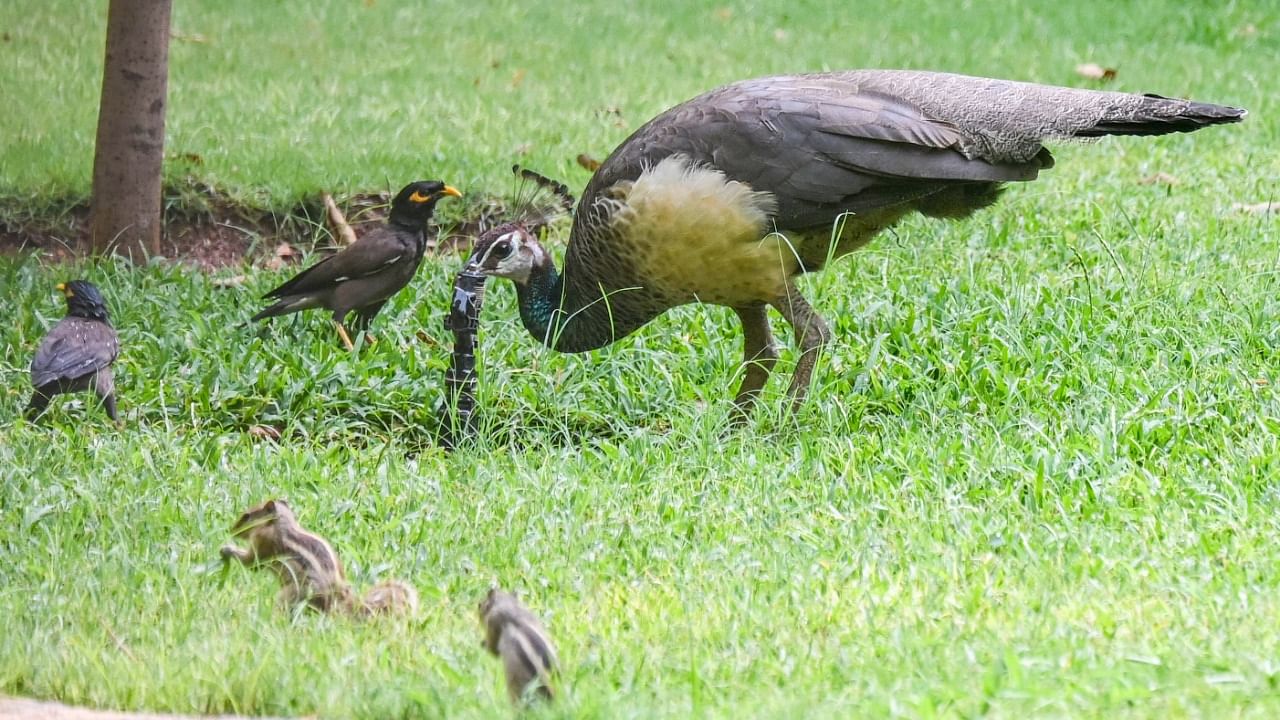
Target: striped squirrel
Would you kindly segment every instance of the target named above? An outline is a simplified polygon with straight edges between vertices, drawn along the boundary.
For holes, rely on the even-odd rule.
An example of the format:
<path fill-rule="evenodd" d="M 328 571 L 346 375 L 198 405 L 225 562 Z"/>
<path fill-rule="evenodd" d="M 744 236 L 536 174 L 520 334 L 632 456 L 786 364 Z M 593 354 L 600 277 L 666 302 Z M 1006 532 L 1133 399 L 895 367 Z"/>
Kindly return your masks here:
<path fill-rule="evenodd" d="M 549 677 L 556 671 L 558 663 L 554 647 L 542 623 L 511 594 L 493 587 L 478 607 L 480 619 L 485 630 L 484 646 L 503 661 L 510 700 L 517 705 L 523 704 L 531 692 L 548 701 L 555 697 Z"/>
<path fill-rule="evenodd" d="M 341 561 L 327 541 L 302 527 L 288 504 L 283 499 L 272 499 L 245 511 L 231 529 L 232 536 L 245 540 L 249 547 L 245 549 L 229 544 L 222 547 L 220 552 L 224 560 L 237 560 L 247 566 L 270 564 L 284 584 L 278 600 L 285 607 L 291 609 L 303 603 L 321 612 L 339 612 L 359 616 L 382 614 L 413 614 L 418 606 L 417 592 L 410 585 L 398 580 L 385 581 L 376 585 L 362 598 L 357 595 L 346 580 Z"/>

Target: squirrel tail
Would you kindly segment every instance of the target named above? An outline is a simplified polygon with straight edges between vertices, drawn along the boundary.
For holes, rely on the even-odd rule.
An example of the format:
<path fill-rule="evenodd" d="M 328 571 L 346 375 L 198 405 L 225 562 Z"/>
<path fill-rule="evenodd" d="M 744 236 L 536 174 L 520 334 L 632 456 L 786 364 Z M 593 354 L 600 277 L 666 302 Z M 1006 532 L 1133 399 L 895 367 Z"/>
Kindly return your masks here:
<path fill-rule="evenodd" d="M 412 586 L 400 580 L 388 580 L 374 585 L 364 597 L 362 614 L 369 616 L 380 615 L 415 615 L 419 606 L 418 594 Z"/>

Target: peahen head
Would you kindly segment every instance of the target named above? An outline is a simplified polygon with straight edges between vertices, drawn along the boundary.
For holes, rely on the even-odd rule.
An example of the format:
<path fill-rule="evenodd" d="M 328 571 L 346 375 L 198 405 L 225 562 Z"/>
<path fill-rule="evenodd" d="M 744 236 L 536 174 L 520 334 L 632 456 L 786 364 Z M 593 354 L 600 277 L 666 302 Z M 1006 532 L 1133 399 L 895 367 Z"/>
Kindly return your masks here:
<path fill-rule="evenodd" d="M 573 332 L 561 327 L 553 327 L 555 318 L 563 300 L 563 278 L 556 269 L 553 259 L 525 225 L 518 223 L 507 223 L 484 232 L 476 242 L 472 253 L 465 266 L 466 270 L 489 276 L 507 278 L 516 284 L 520 314 L 523 325 L 535 338 L 554 347 L 574 337 Z"/>
<path fill-rule="evenodd" d="M 533 275 L 552 266 L 550 256 L 532 234 L 523 225 L 509 223 L 491 229 L 482 234 L 475 244 L 473 252 L 466 265 L 468 269 L 490 276 L 507 278 L 522 286 L 527 285 Z"/>

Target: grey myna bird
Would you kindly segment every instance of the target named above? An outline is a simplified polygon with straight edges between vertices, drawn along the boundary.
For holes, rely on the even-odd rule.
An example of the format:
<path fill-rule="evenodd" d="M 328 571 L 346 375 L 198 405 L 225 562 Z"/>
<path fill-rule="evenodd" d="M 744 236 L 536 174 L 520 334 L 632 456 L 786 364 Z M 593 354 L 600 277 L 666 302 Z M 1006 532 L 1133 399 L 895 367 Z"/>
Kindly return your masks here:
<path fill-rule="evenodd" d="M 364 332 L 389 298 L 406 286 L 415 274 L 426 248 L 425 227 L 433 214 L 436 203 L 443 197 L 461 197 L 459 190 L 438 181 L 420 181 L 409 184 L 392 199 L 390 215 L 387 224 L 368 233 L 346 248 L 305 270 L 263 296 L 277 301 L 253 316 L 251 322 L 313 308 L 326 308 L 332 312 L 334 324 L 345 347 L 349 350 L 354 347 L 344 321 L 352 311 L 356 312 L 355 330 Z"/>
<path fill-rule="evenodd" d="M 30 371 L 34 391 L 26 410 L 27 420 L 34 421 L 45 411 L 53 395 L 91 390 L 100 398 L 110 419 L 119 424 L 113 376 L 111 368 L 119 353 L 118 336 L 110 323 L 107 307 L 99 290 L 88 281 L 76 280 L 55 286 L 66 296 L 67 315 L 50 330 L 39 347 L 32 361 Z"/>
<path fill-rule="evenodd" d="M 744 329 L 746 370 L 735 400 L 741 419 L 753 404 L 778 356 L 765 311 L 774 306 L 792 326 L 801 352 L 788 390 L 793 409 L 804 399 L 817 355 L 830 340 L 831 330 L 796 289 L 795 278 L 853 250 L 912 212 L 939 218 L 963 218 L 995 201 L 1005 182 L 1032 180 L 1054 160 L 1042 142 L 1048 139 L 1186 132 L 1243 119 L 1245 110 L 1157 96 L 1081 90 L 931 72 L 866 70 L 764 78 L 739 82 L 708 92 L 660 114 L 624 141 L 596 170 L 578 205 L 561 275 L 530 232 L 517 226 L 491 230 L 477 244 L 468 265 L 516 282 L 522 323 L 537 339 L 562 352 L 581 352 L 619 340 L 669 308 L 697 301 L 733 307 Z"/>

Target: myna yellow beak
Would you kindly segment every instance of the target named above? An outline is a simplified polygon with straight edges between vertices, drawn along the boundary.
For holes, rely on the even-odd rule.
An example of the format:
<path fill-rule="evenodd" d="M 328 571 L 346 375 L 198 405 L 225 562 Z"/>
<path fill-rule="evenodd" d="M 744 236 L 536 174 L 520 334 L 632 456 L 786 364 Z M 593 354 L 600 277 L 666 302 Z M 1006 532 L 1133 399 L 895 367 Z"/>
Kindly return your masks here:
<path fill-rule="evenodd" d="M 446 185 L 439 193 L 440 195 L 445 196 L 451 196 L 457 198 L 462 198 L 462 193 L 454 187 Z"/>

